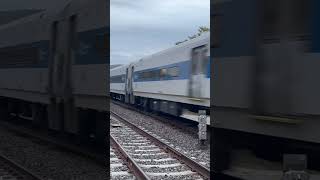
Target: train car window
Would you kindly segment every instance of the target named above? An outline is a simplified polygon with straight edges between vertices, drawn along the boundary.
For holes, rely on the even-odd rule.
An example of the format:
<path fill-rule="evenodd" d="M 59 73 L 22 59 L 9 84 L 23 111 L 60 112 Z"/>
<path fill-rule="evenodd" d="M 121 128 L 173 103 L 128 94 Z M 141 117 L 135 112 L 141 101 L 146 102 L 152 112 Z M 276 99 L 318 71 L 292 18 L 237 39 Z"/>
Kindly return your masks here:
<path fill-rule="evenodd" d="M 169 67 L 167 73 L 169 77 L 178 77 L 179 75 L 179 71 L 178 67 L 171 67 L 170 69 Z"/>
<path fill-rule="evenodd" d="M 29 65 L 33 65 L 38 63 L 40 59 L 40 55 L 39 50 L 37 47 L 11 47 L 9 48 L 4 48 L 0 49 L 0 66 L 3 67 L 12 67 Z"/>
<path fill-rule="evenodd" d="M 153 79 L 159 79 L 160 77 L 160 69 L 156 70 L 153 70 L 154 75 L 153 73 Z"/>
<path fill-rule="evenodd" d="M 106 33 L 102 35 L 98 35 L 96 38 L 96 48 L 99 53 L 100 54 L 106 57 L 110 56 L 108 55 L 109 51 L 109 35 Z"/>
<path fill-rule="evenodd" d="M 157 80 L 161 78 L 162 77 L 161 73 L 164 73 L 159 69 L 155 70 L 154 70 L 143 72 L 138 73 L 138 75 L 139 79 L 144 80 L 151 80 L 149 79 Z"/>
<path fill-rule="evenodd" d="M 160 70 L 160 78 L 165 78 L 167 75 L 167 70 L 168 69 L 164 68 Z"/>
<path fill-rule="evenodd" d="M 110 78 L 111 83 L 124 83 L 125 81 L 124 75 L 120 75 L 111 77 Z"/>
<path fill-rule="evenodd" d="M 145 72 L 145 79 L 147 79 L 151 78 L 152 74 L 151 72 Z"/>

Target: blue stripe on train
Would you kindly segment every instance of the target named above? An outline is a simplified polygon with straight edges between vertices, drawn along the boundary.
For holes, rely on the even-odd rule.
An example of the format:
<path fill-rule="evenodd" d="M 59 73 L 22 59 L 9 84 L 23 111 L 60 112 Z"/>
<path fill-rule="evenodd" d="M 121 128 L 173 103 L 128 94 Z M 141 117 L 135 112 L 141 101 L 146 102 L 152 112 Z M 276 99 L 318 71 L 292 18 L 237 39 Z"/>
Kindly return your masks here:
<path fill-rule="evenodd" d="M 134 72 L 134 82 L 138 82 L 157 81 L 174 80 L 178 80 L 189 79 L 190 74 L 191 60 L 186 60 L 188 61 L 183 61 L 178 63 L 168 64 L 170 65 L 161 66 L 153 68 L 143 70 Z M 138 74 L 144 72 L 146 72 L 154 70 L 159 70 L 165 68 L 170 68 L 173 67 L 178 67 L 179 71 L 179 76 L 175 77 L 168 77 L 168 76 L 163 78 L 157 77 L 159 78 L 138 79 Z M 210 74 L 211 68 L 210 69 L 211 63 L 211 58 L 209 55 L 209 62 L 207 65 L 207 67 L 206 78 L 210 78 Z"/>
<path fill-rule="evenodd" d="M 104 34 L 107 33 L 108 28 L 101 28 L 93 30 L 78 33 L 79 40 L 79 45 L 76 54 L 76 58 L 75 65 L 100 64 L 106 64 L 108 61 L 107 57 L 102 54 L 96 47 L 97 40 L 98 41 L 104 40 Z M 27 46 L 32 47 L 39 48 L 39 54 L 40 58 L 38 63 L 25 65 L 23 64 L 11 65 L 5 66 L 1 65 L 0 69 L 17 68 L 44 68 L 48 67 L 49 62 L 50 46 L 50 40 L 41 40 L 41 41 L 24 44 L 20 44 L 19 46 L 15 46 L 15 48 L 22 48 Z M 6 46 L 1 48 L 7 48 Z"/>

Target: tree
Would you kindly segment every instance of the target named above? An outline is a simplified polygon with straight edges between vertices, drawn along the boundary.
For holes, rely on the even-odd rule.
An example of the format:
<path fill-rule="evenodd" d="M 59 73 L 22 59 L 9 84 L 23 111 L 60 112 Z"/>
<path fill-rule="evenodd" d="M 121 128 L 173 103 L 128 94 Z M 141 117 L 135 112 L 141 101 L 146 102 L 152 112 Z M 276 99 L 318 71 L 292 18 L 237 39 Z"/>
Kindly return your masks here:
<path fill-rule="evenodd" d="M 199 26 L 198 32 L 198 36 L 199 36 L 204 33 L 207 32 L 211 31 L 210 30 L 208 27 L 202 26 L 200 28 Z"/>
<path fill-rule="evenodd" d="M 209 28 L 205 26 L 200 26 L 198 29 L 198 33 L 191 36 L 188 36 L 188 39 L 186 39 L 182 41 L 177 42 L 174 44 L 178 45 L 187 41 L 195 38 L 202 35 L 202 34 L 210 31 L 210 28 Z"/>

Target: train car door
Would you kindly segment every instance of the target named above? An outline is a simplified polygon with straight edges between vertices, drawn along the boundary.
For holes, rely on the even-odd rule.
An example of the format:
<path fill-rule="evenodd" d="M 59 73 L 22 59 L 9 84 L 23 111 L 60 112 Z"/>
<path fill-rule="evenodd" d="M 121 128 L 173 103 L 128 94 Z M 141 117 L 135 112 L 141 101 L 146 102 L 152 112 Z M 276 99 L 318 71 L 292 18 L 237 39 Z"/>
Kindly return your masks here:
<path fill-rule="evenodd" d="M 62 129 L 63 106 L 61 106 L 62 100 L 63 81 L 64 69 L 63 62 L 65 62 L 66 54 L 64 50 L 66 49 L 65 46 L 67 43 L 65 42 L 66 38 L 65 33 L 64 24 L 61 20 L 53 22 L 52 26 L 51 49 L 51 56 L 49 66 L 49 85 L 48 89 L 50 97 L 50 103 L 48 107 L 48 125 L 49 129 L 58 131 Z"/>
<path fill-rule="evenodd" d="M 204 91 L 203 87 L 205 82 L 207 66 L 208 61 L 207 60 L 207 54 L 208 50 L 206 46 L 204 45 L 192 49 L 191 56 L 191 74 L 189 78 L 189 96 L 193 98 L 200 98 L 204 97 L 203 91 Z"/>
<path fill-rule="evenodd" d="M 125 103 L 129 103 L 129 99 L 128 94 L 129 90 L 128 92 L 128 87 L 129 81 L 128 83 L 129 71 L 129 67 L 126 68 L 125 83 Z"/>
<path fill-rule="evenodd" d="M 130 103 L 133 104 L 135 103 L 135 100 L 133 91 L 133 87 L 134 73 L 134 67 L 132 64 L 130 74 L 130 81 L 129 86 L 130 84 L 129 88 L 130 87 L 129 89 L 130 93 Z"/>
<path fill-rule="evenodd" d="M 48 89 L 50 98 L 50 103 L 48 109 L 49 116 L 48 117 L 48 125 L 49 129 L 58 131 L 63 130 L 70 133 L 77 133 L 77 124 L 75 123 L 73 115 L 74 109 L 72 94 L 72 66 L 74 59 L 74 46 L 76 30 L 76 16 L 72 16 L 53 22 L 52 26 L 51 47 L 51 56 L 49 66 L 49 85 Z"/>
<path fill-rule="evenodd" d="M 131 65 L 126 69 L 126 74 L 125 91 L 126 95 L 125 96 L 125 102 L 127 103 L 134 104 L 133 87 L 133 79 L 134 67 L 135 66 Z"/>
<path fill-rule="evenodd" d="M 257 114 L 284 116 L 289 115 L 293 113 L 292 104 L 293 97 L 294 70 L 297 66 L 297 62 L 301 59 L 307 42 L 303 40 L 306 32 L 307 22 L 306 16 L 307 14 L 307 0 L 297 0 L 293 1 L 287 0 L 264 0 L 261 9 L 262 9 L 260 39 L 258 46 L 258 53 L 256 61 L 255 82 L 255 90 L 254 107 Z"/>

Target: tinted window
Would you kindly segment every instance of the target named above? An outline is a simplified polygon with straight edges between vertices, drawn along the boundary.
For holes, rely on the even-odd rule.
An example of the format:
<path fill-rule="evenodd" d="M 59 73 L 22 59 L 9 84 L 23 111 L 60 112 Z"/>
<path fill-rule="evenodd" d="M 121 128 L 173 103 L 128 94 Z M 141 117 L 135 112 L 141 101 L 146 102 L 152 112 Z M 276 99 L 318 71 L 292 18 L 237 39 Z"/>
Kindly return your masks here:
<path fill-rule="evenodd" d="M 11 67 L 18 66 L 22 66 L 36 64 L 39 62 L 40 55 L 39 53 L 39 49 L 36 47 L 12 47 L 8 48 L 4 48 L 0 49 L 0 67 L 3 66 L 7 67 L 7 66 Z"/>
<path fill-rule="evenodd" d="M 179 71 L 178 67 L 171 67 L 173 68 L 169 68 L 167 73 L 169 77 L 175 77 L 179 76 Z"/>
<path fill-rule="evenodd" d="M 117 75 L 119 76 L 114 76 L 110 78 L 111 83 L 124 83 L 125 81 L 125 75 Z"/>

